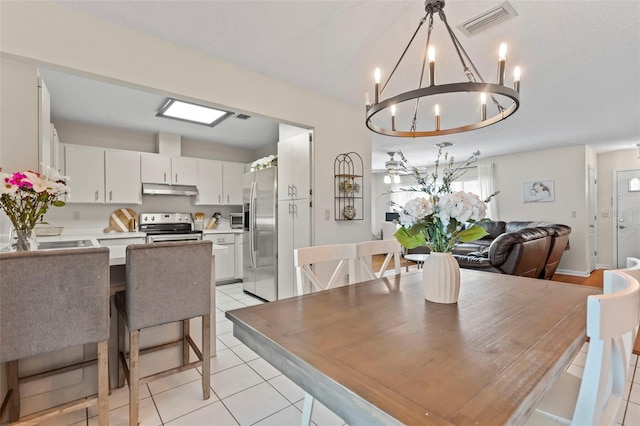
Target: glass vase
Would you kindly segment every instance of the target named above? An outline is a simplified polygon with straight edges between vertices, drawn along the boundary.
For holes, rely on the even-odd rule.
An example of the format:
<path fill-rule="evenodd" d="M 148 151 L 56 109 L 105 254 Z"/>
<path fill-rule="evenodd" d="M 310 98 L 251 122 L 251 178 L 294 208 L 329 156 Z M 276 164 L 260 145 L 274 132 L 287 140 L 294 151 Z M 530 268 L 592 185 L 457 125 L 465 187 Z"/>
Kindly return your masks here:
<path fill-rule="evenodd" d="M 22 251 L 26 251 L 37 250 L 38 244 L 33 229 L 14 229 L 16 241 L 15 244 L 15 251 L 21 252 Z"/>

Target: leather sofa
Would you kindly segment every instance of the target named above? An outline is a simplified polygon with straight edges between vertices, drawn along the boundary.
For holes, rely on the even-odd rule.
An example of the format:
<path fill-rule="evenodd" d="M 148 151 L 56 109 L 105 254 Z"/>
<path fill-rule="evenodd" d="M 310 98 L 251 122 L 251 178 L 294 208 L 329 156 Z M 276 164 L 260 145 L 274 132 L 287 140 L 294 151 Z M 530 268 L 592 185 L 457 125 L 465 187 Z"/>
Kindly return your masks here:
<path fill-rule="evenodd" d="M 551 279 L 556 270 L 564 252 L 569 246 L 569 235 L 572 229 L 566 225 L 554 224 L 547 222 L 534 222 L 519 221 L 515 222 L 487 222 L 483 224 L 489 235 L 479 241 L 457 244 L 453 252 L 455 257 L 462 268 L 481 270 L 491 272 L 545 279 Z"/>

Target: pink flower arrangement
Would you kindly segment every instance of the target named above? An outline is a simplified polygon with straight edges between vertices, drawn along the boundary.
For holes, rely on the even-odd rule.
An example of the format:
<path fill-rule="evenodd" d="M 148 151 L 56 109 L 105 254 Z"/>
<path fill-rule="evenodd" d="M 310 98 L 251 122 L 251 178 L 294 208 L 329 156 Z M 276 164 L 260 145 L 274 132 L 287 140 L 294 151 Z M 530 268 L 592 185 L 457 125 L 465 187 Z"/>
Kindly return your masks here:
<path fill-rule="evenodd" d="M 3 173 L 0 167 L 0 205 L 9 218 L 19 237 L 26 231 L 30 231 L 43 216 L 51 205 L 58 207 L 66 205 L 61 198 L 69 194 L 69 188 L 67 184 L 68 178 L 59 174 L 57 170 L 46 166 L 43 174 L 31 171 L 8 173 Z"/>

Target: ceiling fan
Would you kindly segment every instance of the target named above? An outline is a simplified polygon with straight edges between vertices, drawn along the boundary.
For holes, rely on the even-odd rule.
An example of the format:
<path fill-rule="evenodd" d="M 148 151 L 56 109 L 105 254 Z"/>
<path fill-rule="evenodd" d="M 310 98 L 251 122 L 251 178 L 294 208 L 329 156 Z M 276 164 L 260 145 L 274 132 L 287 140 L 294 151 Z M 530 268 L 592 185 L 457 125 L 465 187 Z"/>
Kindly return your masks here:
<path fill-rule="evenodd" d="M 398 172 L 402 170 L 402 163 L 400 160 L 396 160 L 394 155 L 400 151 L 395 151 L 393 152 L 388 152 L 386 153 L 390 156 L 389 160 L 385 162 L 385 169 L 389 172 Z"/>
<path fill-rule="evenodd" d="M 395 154 L 401 154 L 400 150 L 392 152 L 386 152 L 391 158 L 385 162 L 385 167 L 386 173 L 384 177 L 384 183 L 388 184 L 392 183 L 400 183 L 400 175 L 408 174 L 404 167 L 402 161 L 395 159 Z"/>

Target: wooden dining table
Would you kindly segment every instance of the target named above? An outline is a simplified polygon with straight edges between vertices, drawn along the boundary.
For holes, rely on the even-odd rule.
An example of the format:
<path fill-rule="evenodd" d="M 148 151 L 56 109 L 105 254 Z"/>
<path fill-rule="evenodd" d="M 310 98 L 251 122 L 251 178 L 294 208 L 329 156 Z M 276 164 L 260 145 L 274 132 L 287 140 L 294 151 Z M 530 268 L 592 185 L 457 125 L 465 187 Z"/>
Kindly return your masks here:
<path fill-rule="evenodd" d="M 424 300 L 421 271 L 388 277 L 226 312 L 226 316 L 233 322 L 235 336 L 298 385 L 351 425 L 399 424 L 418 425 L 486 425 L 521 424 L 528 418 L 537 403 L 578 352 L 585 341 L 587 295 L 602 293 L 598 288 L 462 269 L 459 301 L 455 304 L 438 304 Z"/>

